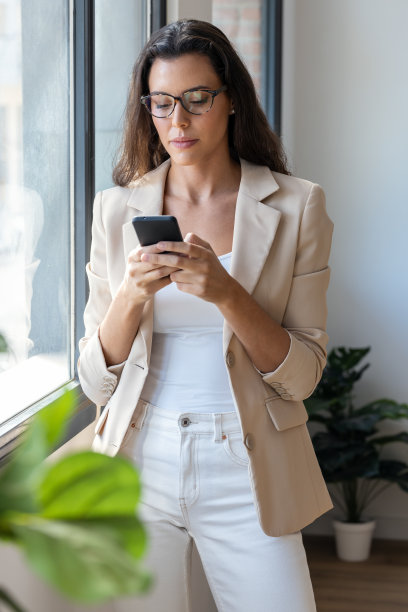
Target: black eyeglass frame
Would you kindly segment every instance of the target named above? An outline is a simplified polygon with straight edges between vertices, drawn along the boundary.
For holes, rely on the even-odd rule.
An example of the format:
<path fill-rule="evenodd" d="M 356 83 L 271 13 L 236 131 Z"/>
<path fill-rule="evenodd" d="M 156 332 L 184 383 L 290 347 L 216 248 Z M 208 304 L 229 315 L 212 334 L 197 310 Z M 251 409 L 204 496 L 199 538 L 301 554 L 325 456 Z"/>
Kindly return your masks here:
<path fill-rule="evenodd" d="M 167 118 L 171 116 L 175 109 L 176 101 L 179 101 L 183 108 L 189 113 L 195 115 L 201 115 L 206 113 L 210 111 L 212 107 L 214 102 L 214 98 L 220 93 L 227 90 L 227 85 L 223 85 L 223 86 L 216 90 L 211 90 L 199 87 L 187 90 L 182 94 L 184 95 L 191 92 L 198 91 L 204 91 L 211 94 L 212 98 L 210 107 L 206 111 L 198 113 L 195 113 L 188 109 L 186 107 L 183 102 L 182 96 L 174 96 L 166 92 L 153 92 L 150 94 L 141 97 L 140 101 L 151 115 L 157 118 Z M 166 95 L 173 99 L 173 107 L 170 112 L 166 115 L 160 116 L 155 115 L 149 108 L 148 101 L 152 95 L 157 95 L 159 94 Z"/>

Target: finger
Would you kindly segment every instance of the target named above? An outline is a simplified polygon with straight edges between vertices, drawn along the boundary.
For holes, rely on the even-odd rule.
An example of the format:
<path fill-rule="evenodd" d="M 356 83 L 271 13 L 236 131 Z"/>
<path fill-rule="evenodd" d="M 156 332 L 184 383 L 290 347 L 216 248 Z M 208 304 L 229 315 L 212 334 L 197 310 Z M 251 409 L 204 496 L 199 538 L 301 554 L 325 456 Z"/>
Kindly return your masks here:
<path fill-rule="evenodd" d="M 199 258 L 203 253 L 203 246 L 195 245 L 191 243 L 183 242 L 170 242 L 164 241 L 157 244 L 162 252 L 168 252 L 181 254 L 185 257 L 195 258 Z"/>
<path fill-rule="evenodd" d="M 190 269 L 194 265 L 192 259 L 184 255 L 168 253 L 164 254 L 142 253 L 142 263 L 148 263 L 151 265 L 168 266 L 174 269 Z"/>
<path fill-rule="evenodd" d="M 172 282 L 179 283 L 190 287 L 194 286 L 198 286 L 201 284 L 205 286 L 205 279 L 200 275 L 198 275 L 186 270 L 173 270 L 169 275 Z"/>
<path fill-rule="evenodd" d="M 207 242 L 201 238 L 196 234 L 189 232 L 184 239 L 186 243 L 193 244 L 212 250 L 211 244 Z"/>
<path fill-rule="evenodd" d="M 162 252 L 162 249 L 158 248 L 157 242 L 156 244 L 149 245 L 145 246 L 140 245 L 134 249 L 130 251 L 128 256 L 128 260 L 139 261 L 141 260 L 141 254 L 145 252 L 148 253 L 155 253 Z"/>
<path fill-rule="evenodd" d="M 129 276 L 137 281 L 143 281 L 149 273 L 158 271 L 157 274 L 153 274 L 153 278 L 158 278 L 162 276 L 168 276 L 172 272 L 176 271 L 178 268 L 153 264 L 149 263 L 137 262 L 132 262 L 128 268 L 128 272 Z M 151 277 L 147 277 L 148 282 Z"/>
<path fill-rule="evenodd" d="M 143 280 L 144 283 L 150 283 L 155 281 L 166 277 L 170 277 L 171 274 L 175 272 L 176 269 L 165 266 L 157 267 L 149 271 L 144 275 Z"/>
<path fill-rule="evenodd" d="M 158 243 L 153 244 L 144 246 L 141 247 L 141 252 L 145 252 L 148 253 L 152 252 L 153 253 L 162 252 L 163 248 L 162 250 L 158 245 Z"/>

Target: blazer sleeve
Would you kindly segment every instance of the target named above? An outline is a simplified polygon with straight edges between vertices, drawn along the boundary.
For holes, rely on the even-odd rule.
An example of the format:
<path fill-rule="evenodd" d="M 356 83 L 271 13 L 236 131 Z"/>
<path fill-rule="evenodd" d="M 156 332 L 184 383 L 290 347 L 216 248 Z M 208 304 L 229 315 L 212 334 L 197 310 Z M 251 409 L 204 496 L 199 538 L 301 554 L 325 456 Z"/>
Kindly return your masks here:
<path fill-rule="evenodd" d="M 319 382 L 326 363 L 326 349 L 328 338 L 326 331 L 327 309 L 326 296 L 330 275 L 328 263 L 331 245 L 333 225 L 326 212 L 324 192 L 319 185 L 313 184 L 305 206 L 299 230 L 296 257 L 290 292 L 282 323 L 289 334 L 291 341 L 289 351 L 285 359 L 275 371 L 262 374 L 264 382 L 271 386 L 283 399 L 301 401 L 310 396 Z"/>
<path fill-rule="evenodd" d="M 85 335 L 79 342 L 80 356 L 78 362 L 78 375 L 84 393 L 94 402 L 98 405 L 106 405 L 116 387 L 124 364 L 107 367 L 99 338 L 99 326 L 106 314 L 112 300 L 108 276 L 106 256 L 106 234 L 102 216 L 102 208 L 103 192 L 98 192 L 95 197 L 93 211 L 92 234 L 90 261 L 87 265 L 86 269 L 89 285 L 89 297 L 84 313 Z"/>

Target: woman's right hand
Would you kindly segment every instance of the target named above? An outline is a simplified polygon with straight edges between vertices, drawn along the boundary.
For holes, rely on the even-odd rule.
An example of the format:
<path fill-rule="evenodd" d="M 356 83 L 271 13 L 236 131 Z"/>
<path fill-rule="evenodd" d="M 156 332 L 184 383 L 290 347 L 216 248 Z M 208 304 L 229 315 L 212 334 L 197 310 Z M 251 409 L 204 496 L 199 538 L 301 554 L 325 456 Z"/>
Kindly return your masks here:
<path fill-rule="evenodd" d="M 164 251 L 155 244 L 147 246 L 139 246 L 130 252 L 128 258 L 125 275 L 119 290 L 129 303 L 136 305 L 141 305 L 151 298 L 158 291 L 171 283 L 169 274 L 179 269 L 174 267 L 160 265 L 141 261 L 141 257 L 143 253 L 161 253 Z"/>
<path fill-rule="evenodd" d="M 123 363 L 128 357 L 132 344 L 137 332 L 145 303 L 158 291 L 172 282 L 168 274 L 180 269 L 141 261 L 141 254 L 146 253 L 164 253 L 156 244 L 144 247 L 140 246 L 133 250 L 129 254 L 124 277 L 119 289 L 111 303 L 99 329 L 99 338 L 107 367 Z"/>

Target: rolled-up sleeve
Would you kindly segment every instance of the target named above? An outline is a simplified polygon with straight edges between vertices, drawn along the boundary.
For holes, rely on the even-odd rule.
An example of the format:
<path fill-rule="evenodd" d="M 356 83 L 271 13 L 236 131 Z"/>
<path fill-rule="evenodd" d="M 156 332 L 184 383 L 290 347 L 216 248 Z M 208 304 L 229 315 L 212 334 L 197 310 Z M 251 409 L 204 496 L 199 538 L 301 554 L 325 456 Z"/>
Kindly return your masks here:
<path fill-rule="evenodd" d="M 301 401 L 311 395 L 319 381 L 326 363 L 326 349 L 328 338 L 326 331 L 327 311 L 326 295 L 330 276 L 330 269 L 328 265 L 332 237 L 333 225 L 326 212 L 324 192 L 319 185 L 313 184 L 305 206 L 299 230 L 297 251 L 291 288 L 282 323 L 290 337 L 290 348 L 284 361 L 272 372 L 262 373 L 264 382 L 271 386 L 283 399 Z"/>

